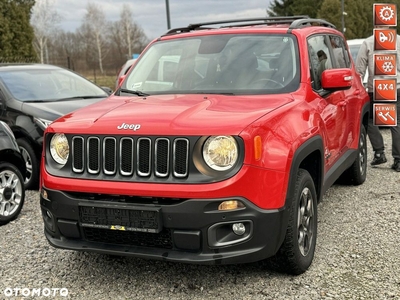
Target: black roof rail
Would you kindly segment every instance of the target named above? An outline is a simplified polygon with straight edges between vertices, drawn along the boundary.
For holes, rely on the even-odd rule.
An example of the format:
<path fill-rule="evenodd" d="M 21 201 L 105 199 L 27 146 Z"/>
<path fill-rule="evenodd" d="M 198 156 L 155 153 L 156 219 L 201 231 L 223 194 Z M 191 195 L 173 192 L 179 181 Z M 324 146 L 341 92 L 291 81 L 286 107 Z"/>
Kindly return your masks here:
<path fill-rule="evenodd" d="M 336 28 L 336 26 L 331 23 L 326 21 L 322 19 L 317 19 L 307 18 L 303 18 L 305 19 L 300 19 L 293 21 L 289 27 L 289 31 L 291 29 L 295 29 L 300 28 L 306 26 L 316 25 L 334 28 Z"/>
<path fill-rule="evenodd" d="M 313 19 L 306 15 L 298 15 L 296 16 L 282 16 L 272 17 L 254 18 L 242 19 L 215 21 L 199 23 L 191 24 L 186 27 L 176 28 L 169 30 L 165 35 L 175 34 L 193 31 L 198 30 L 213 29 L 215 27 L 208 27 L 206 26 L 219 25 L 226 25 L 219 28 L 246 26 L 263 25 L 267 24 L 269 25 L 290 23 L 289 29 L 293 29 L 300 28 L 306 26 L 310 26 L 315 24 L 328 27 L 336 28 L 333 24 L 321 19 Z"/>
<path fill-rule="evenodd" d="M 212 29 L 214 27 L 205 27 L 203 26 L 218 25 L 229 24 L 231 25 L 221 26 L 219 27 L 225 27 L 257 25 L 270 24 L 268 25 L 278 24 L 291 23 L 296 20 L 310 18 L 306 15 L 301 15 L 297 16 L 290 16 L 268 17 L 256 18 L 240 19 L 205 22 L 199 23 L 191 24 L 186 27 L 176 28 L 170 30 L 164 35 L 188 32 L 195 30 Z"/>

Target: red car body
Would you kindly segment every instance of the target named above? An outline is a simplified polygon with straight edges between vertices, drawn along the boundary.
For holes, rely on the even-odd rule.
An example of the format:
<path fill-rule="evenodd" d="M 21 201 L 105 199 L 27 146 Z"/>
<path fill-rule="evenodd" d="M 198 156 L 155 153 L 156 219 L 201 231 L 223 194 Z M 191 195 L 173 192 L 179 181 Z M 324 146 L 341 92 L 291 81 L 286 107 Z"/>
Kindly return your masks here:
<path fill-rule="evenodd" d="M 128 94 L 129 78 L 125 80 L 120 90 L 105 100 L 69 114 L 52 123 L 46 130 L 41 172 L 41 203 L 44 219 L 46 237 L 53 246 L 70 249 L 194 263 L 242 263 L 278 257 L 289 273 L 299 274 L 305 271 L 311 263 L 315 247 L 317 210 L 316 203 L 320 201 L 325 191 L 341 176 L 354 184 L 362 184 L 366 175 L 366 145 L 365 132 L 368 115 L 368 96 L 349 56 L 348 67 L 325 70 L 320 78 L 321 88 L 314 88 L 310 62 L 309 38 L 317 34 L 330 35 L 343 38 L 340 32 L 329 26 L 309 26 L 287 30 L 296 19 L 285 24 L 235 27 L 184 32 L 172 32 L 149 44 L 128 76 L 132 76 L 151 50 L 159 41 L 187 39 L 207 35 L 258 35 L 291 34 L 298 48 L 298 83 L 288 92 L 245 92 L 236 94 L 196 92 Z M 155 169 L 140 178 L 140 171 L 133 172 L 129 179 L 123 178 L 122 137 L 129 137 L 133 144 L 143 140 L 153 147 L 149 160 L 155 160 Z M 233 167 L 226 171 L 215 170 L 203 161 L 205 140 L 213 136 L 233 137 L 238 149 L 223 158 L 238 155 Z M 119 214 L 120 209 L 130 211 L 157 211 L 150 220 L 160 225 L 158 229 L 121 222 L 124 216 Z M 291 223 L 296 224 L 303 221 L 292 217 L 290 211 L 296 214 L 301 210 L 303 198 L 309 194 L 315 195 L 306 203 L 313 208 L 303 217 L 313 226 L 297 226 L 293 237 L 300 242 L 294 246 L 288 242 L 288 231 Z M 52 137 L 60 133 L 66 136 L 69 146 L 69 155 L 64 165 L 59 165 L 52 159 Z M 174 177 L 176 156 L 175 149 L 182 138 L 188 146 L 188 175 Z M 157 154 L 163 143 L 172 147 L 166 159 L 168 176 L 157 176 L 157 161 L 164 157 Z M 137 242 L 134 231 L 152 237 L 165 233 L 160 239 L 169 239 L 168 246 Z M 82 169 L 75 165 L 78 156 L 75 144 L 82 144 Z M 218 209 L 220 203 L 233 200 L 237 205 L 231 210 Z M 280 251 L 284 248 L 296 253 L 294 260 Z M 121 148 L 110 155 L 107 151 L 108 144 Z M 96 157 L 87 149 L 99 146 Z M 110 219 L 110 214 L 117 217 L 111 221 L 101 223 L 100 218 Z M 132 150 L 139 156 L 142 150 L 138 146 Z M 91 172 L 91 165 L 99 167 L 99 172 Z M 103 209 L 104 216 L 97 215 L 96 209 Z M 309 235 L 303 243 L 301 235 Z M 136 82 L 130 86 L 142 86 Z M 304 181 L 304 187 L 297 191 Z M 348 51 L 345 43 L 342 48 Z"/>

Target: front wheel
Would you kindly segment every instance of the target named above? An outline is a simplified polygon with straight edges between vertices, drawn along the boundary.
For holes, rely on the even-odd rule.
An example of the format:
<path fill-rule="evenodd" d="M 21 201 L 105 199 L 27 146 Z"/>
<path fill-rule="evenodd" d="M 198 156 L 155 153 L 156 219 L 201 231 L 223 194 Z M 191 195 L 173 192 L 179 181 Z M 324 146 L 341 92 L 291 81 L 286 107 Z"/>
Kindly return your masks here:
<path fill-rule="evenodd" d="M 304 273 L 309 267 L 313 260 L 316 245 L 317 233 L 317 197 L 314 182 L 309 172 L 303 169 L 299 169 L 296 179 L 294 194 L 290 196 L 288 205 L 289 219 L 285 238 L 280 248 L 275 256 L 267 260 L 267 263 L 275 269 L 289 274 L 296 275 Z"/>
<path fill-rule="evenodd" d="M 24 203 L 25 194 L 24 183 L 24 179 L 22 175 L 18 169 L 13 165 L 6 162 L 0 162 L 0 225 L 3 225 L 17 218 L 21 210 Z"/>
<path fill-rule="evenodd" d="M 24 180 L 25 190 L 34 190 L 38 188 L 39 176 L 39 162 L 35 152 L 31 144 L 24 138 L 18 138 L 17 141 L 19 148 L 25 162 L 27 173 L 26 171 L 26 176 Z"/>

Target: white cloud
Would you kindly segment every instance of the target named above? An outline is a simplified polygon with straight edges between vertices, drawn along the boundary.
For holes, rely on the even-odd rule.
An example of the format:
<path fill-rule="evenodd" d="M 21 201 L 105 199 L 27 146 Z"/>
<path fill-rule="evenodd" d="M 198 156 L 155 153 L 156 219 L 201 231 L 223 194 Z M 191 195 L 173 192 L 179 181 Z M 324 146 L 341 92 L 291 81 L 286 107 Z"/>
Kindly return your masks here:
<path fill-rule="evenodd" d="M 123 3 L 129 4 L 132 9 L 134 21 L 142 28 L 149 39 L 155 38 L 168 31 L 167 25 L 166 0 L 94 0 L 90 1 L 86 0 L 57 0 L 55 6 L 58 12 L 62 17 L 61 23 L 59 24 L 61 29 L 74 32 L 82 23 L 86 11 L 86 7 L 89 2 L 98 5 L 104 12 L 108 21 L 115 21 L 119 20 Z M 203 0 L 199 1 L 185 0 L 169 0 L 170 20 L 172 28 L 183 27 L 193 23 L 242 18 L 246 18 L 265 17 L 267 8 L 269 7 L 271 0 Z"/>

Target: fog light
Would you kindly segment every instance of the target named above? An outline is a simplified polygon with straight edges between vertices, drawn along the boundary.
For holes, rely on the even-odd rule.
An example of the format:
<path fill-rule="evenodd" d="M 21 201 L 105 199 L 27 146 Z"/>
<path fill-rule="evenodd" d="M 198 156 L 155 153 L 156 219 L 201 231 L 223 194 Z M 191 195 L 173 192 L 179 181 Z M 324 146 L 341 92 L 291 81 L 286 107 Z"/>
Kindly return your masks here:
<path fill-rule="evenodd" d="M 218 207 L 218 210 L 231 210 L 243 208 L 245 207 L 243 203 L 239 201 L 235 200 L 228 200 L 230 201 L 225 201 L 221 203 Z"/>
<path fill-rule="evenodd" d="M 50 200 L 48 198 L 48 194 L 46 190 L 43 189 L 41 190 L 42 196 L 45 200 Z"/>
<path fill-rule="evenodd" d="M 235 234 L 239 236 L 243 235 L 245 233 L 246 229 L 244 224 L 242 223 L 235 223 L 232 225 L 232 229 Z"/>
<path fill-rule="evenodd" d="M 49 219 L 52 219 L 52 214 L 50 213 L 51 212 L 46 210 L 46 214 Z"/>

